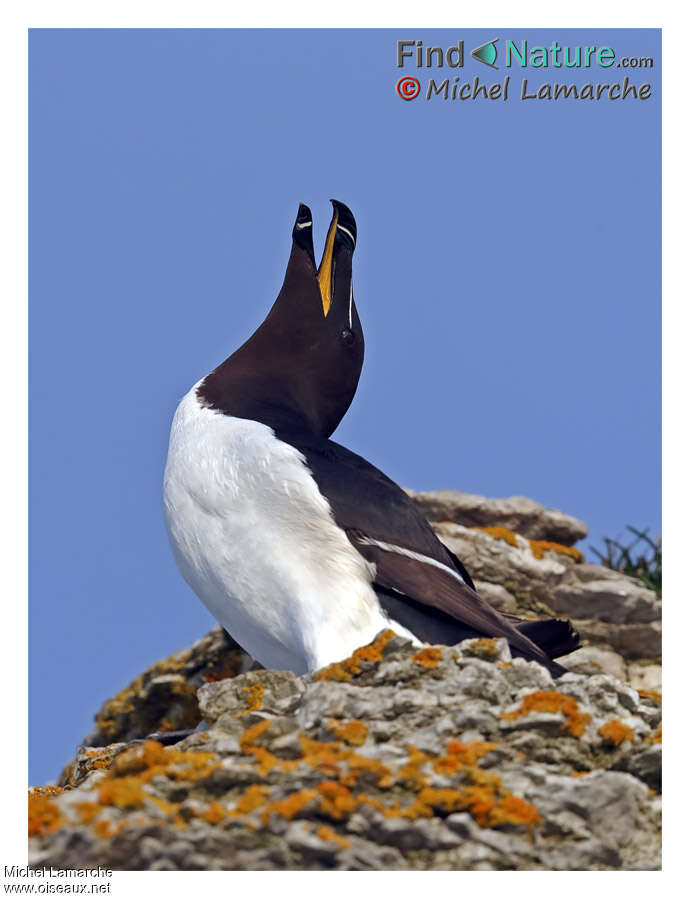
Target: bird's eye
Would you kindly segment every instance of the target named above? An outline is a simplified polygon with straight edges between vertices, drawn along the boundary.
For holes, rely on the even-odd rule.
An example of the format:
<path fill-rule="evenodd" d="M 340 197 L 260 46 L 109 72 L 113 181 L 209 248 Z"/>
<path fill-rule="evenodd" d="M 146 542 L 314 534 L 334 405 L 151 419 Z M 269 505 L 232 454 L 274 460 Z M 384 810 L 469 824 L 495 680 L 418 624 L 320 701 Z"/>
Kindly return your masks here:
<path fill-rule="evenodd" d="M 349 328 L 345 328 L 341 333 L 341 342 L 347 346 L 351 346 L 354 342 L 355 338 L 353 332 Z"/>

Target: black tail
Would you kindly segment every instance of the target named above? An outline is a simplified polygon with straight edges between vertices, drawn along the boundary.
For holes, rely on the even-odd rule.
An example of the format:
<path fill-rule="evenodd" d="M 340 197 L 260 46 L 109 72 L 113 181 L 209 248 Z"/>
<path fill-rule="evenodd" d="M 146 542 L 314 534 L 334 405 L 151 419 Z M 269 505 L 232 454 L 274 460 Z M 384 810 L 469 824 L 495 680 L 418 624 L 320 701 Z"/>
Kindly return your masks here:
<path fill-rule="evenodd" d="M 446 645 L 454 645 L 462 640 L 483 637 L 487 634 L 482 633 L 432 606 L 422 605 L 409 597 L 374 584 L 382 609 L 395 621 L 401 624 L 426 643 Z M 541 662 L 555 678 L 567 673 L 567 669 L 551 659 L 570 652 L 579 647 L 579 638 L 568 621 L 552 619 L 548 620 L 528 621 L 511 614 L 503 614 L 505 618 L 543 651 L 547 658 Z M 528 656 L 511 645 L 511 655 L 521 657 Z"/>
<path fill-rule="evenodd" d="M 580 644 L 579 636 L 568 620 L 547 619 L 545 620 L 528 621 L 522 620 L 515 624 L 518 630 L 540 647 L 549 658 L 553 659 L 570 653 L 579 648 Z"/>

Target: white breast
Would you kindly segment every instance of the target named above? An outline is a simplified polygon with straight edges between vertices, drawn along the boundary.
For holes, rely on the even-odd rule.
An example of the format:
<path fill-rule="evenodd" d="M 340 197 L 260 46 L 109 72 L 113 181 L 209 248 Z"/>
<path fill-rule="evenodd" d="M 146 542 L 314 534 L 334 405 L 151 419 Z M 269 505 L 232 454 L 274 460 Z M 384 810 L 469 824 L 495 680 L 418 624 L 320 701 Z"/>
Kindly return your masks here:
<path fill-rule="evenodd" d="M 165 519 L 174 555 L 183 576 L 218 621 L 256 659 L 265 666 L 302 673 L 347 657 L 355 649 L 371 641 L 386 626 L 408 637 L 413 635 L 384 616 L 371 585 L 373 571 L 334 522 L 328 502 L 320 493 L 301 452 L 276 438 L 271 428 L 258 422 L 231 417 L 199 405 L 195 386 L 180 402 L 173 421 L 164 480 Z"/>

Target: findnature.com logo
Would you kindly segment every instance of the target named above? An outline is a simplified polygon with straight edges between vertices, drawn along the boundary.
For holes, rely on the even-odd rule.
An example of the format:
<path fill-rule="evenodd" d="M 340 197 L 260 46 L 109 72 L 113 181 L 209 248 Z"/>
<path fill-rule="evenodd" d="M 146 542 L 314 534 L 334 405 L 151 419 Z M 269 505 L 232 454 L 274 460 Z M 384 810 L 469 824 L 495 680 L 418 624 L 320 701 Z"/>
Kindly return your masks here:
<path fill-rule="evenodd" d="M 470 81 L 463 81 L 460 75 L 422 78 L 408 74 L 398 78 L 395 91 L 402 100 L 411 101 L 421 94 L 427 101 L 436 96 L 446 100 L 508 100 L 513 94 L 521 100 L 554 100 L 569 99 L 592 100 L 648 100 L 652 95 L 651 82 L 634 83 L 625 75 L 621 81 L 587 81 L 583 83 L 555 81 L 536 82 L 534 78 L 522 77 L 518 93 L 511 90 L 511 74 L 506 74 L 502 80 L 487 84 L 477 75 Z M 494 38 L 479 45 L 469 52 L 470 59 L 496 70 L 503 66 L 507 69 L 541 69 L 594 70 L 653 68 L 654 61 L 652 57 L 618 55 L 615 49 L 609 46 L 577 46 L 561 45 L 556 39 L 549 45 L 530 45 L 524 40 Z M 461 39 L 446 47 L 424 45 L 423 40 L 397 40 L 396 63 L 398 68 L 433 69 L 462 69 L 465 65 L 465 42 Z"/>

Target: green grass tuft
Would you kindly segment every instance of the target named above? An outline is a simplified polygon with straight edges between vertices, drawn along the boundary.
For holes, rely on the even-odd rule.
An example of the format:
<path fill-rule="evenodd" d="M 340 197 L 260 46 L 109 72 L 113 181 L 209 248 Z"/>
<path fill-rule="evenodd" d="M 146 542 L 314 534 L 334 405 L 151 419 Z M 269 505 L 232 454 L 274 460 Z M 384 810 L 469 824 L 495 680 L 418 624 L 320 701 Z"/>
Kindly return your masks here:
<path fill-rule="evenodd" d="M 661 538 L 657 537 L 654 541 L 648 536 L 647 529 L 640 531 L 628 524 L 627 529 L 635 535 L 635 539 L 628 545 L 623 545 L 620 541 L 609 538 L 604 538 L 606 552 L 602 553 L 594 547 L 589 546 L 604 566 L 636 578 L 643 582 L 647 587 L 655 591 L 658 597 L 661 598 L 662 580 L 662 565 Z"/>

